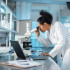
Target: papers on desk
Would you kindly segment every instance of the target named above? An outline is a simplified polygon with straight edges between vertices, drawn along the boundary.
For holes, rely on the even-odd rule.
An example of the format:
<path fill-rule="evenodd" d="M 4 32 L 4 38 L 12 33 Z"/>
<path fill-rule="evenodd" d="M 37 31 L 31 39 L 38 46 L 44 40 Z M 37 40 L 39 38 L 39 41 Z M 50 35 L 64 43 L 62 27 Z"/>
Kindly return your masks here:
<path fill-rule="evenodd" d="M 1 62 L 0 65 L 12 66 L 15 67 L 24 68 L 33 67 L 41 65 L 42 64 L 34 61 L 24 60 L 17 60 L 15 61 L 11 61 L 5 62 Z"/>

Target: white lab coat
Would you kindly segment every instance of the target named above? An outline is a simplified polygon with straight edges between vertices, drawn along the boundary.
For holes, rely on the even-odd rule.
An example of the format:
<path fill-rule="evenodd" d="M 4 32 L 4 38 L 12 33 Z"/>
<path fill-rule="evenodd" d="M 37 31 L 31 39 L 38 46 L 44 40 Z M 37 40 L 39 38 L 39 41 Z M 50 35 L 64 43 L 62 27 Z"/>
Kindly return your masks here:
<path fill-rule="evenodd" d="M 70 59 L 66 59 L 66 57 L 69 57 L 70 58 L 69 56 L 70 56 L 70 52 L 69 51 L 70 51 L 70 34 L 69 31 L 64 27 L 64 25 L 59 22 L 56 22 L 51 24 L 51 27 L 49 31 L 46 31 L 45 37 L 46 36 L 46 39 L 43 38 L 41 35 L 39 37 L 37 37 L 37 39 L 40 43 L 43 44 L 45 47 L 49 47 L 51 43 L 54 45 L 54 48 L 49 53 L 51 55 L 51 57 L 53 57 L 54 58 L 57 55 L 57 59 L 59 63 L 61 62 L 62 69 L 65 70 L 69 68 L 69 65 L 70 65 L 69 61 L 70 62 Z M 63 69 L 63 66 L 65 66 L 66 69 Z M 67 63 L 68 66 L 67 67 L 65 65 L 66 65 L 66 63 Z M 64 62 L 68 60 L 68 62 Z M 62 60 L 64 60 L 62 61 Z M 68 52 L 68 53 L 67 53 Z M 68 55 L 67 54 L 68 54 Z M 68 68 L 67 68 L 68 67 Z M 69 69 L 70 70 L 70 69 Z"/>

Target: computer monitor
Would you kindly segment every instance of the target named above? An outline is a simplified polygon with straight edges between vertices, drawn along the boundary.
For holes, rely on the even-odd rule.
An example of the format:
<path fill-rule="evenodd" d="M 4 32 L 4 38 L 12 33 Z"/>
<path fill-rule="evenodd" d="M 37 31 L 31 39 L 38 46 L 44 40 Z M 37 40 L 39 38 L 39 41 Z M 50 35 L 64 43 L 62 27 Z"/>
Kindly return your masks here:
<path fill-rule="evenodd" d="M 27 31 L 27 23 L 29 23 L 29 30 L 31 31 L 32 20 L 19 20 L 19 22 L 16 27 L 16 32 L 17 30 L 18 34 L 24 36 L 24 35 Z"/>

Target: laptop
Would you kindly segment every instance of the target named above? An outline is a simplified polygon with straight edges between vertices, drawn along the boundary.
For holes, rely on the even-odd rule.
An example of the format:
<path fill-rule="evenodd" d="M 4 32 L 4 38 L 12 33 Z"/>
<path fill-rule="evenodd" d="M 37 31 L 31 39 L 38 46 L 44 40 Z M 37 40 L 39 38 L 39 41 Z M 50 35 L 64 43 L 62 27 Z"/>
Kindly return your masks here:
<path fill-rule="evenodd" d="M 11 46 L 12 46 L 15 52 L 18 57 L 18 58 L 22 59 L 26 59 L 27 57 L 26 57 L 19 44 L 18 41 L 9 41 L 11 42 Z M 28 57 L 28 58 L 32 58 L 34 60 L 43 60 L 47 59 L 48 56 L 40 56 L 32 55 Z"/>

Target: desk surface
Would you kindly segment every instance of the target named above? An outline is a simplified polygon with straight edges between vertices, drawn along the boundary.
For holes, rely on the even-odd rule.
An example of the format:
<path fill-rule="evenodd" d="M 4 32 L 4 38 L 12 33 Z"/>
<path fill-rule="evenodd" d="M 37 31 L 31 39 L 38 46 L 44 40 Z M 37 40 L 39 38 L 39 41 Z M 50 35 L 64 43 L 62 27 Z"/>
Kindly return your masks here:
<path fill-rule="evenodd" d="M 35 61 L 43 63 L 42 64 L 42 65 L 37 67 L 33 67 L 24 69 L 20 68 L 13 67 L 0 65 L 0 70 L 62 70 L 60 68 L 55 62 L 52 58 L 49 57 L 45 60 L 35 60 Z M 8 57 L 11 55 L 0 57 L 0 62 L 8 61 L 9 60 L 13 60 L 13 57 Z"/>

